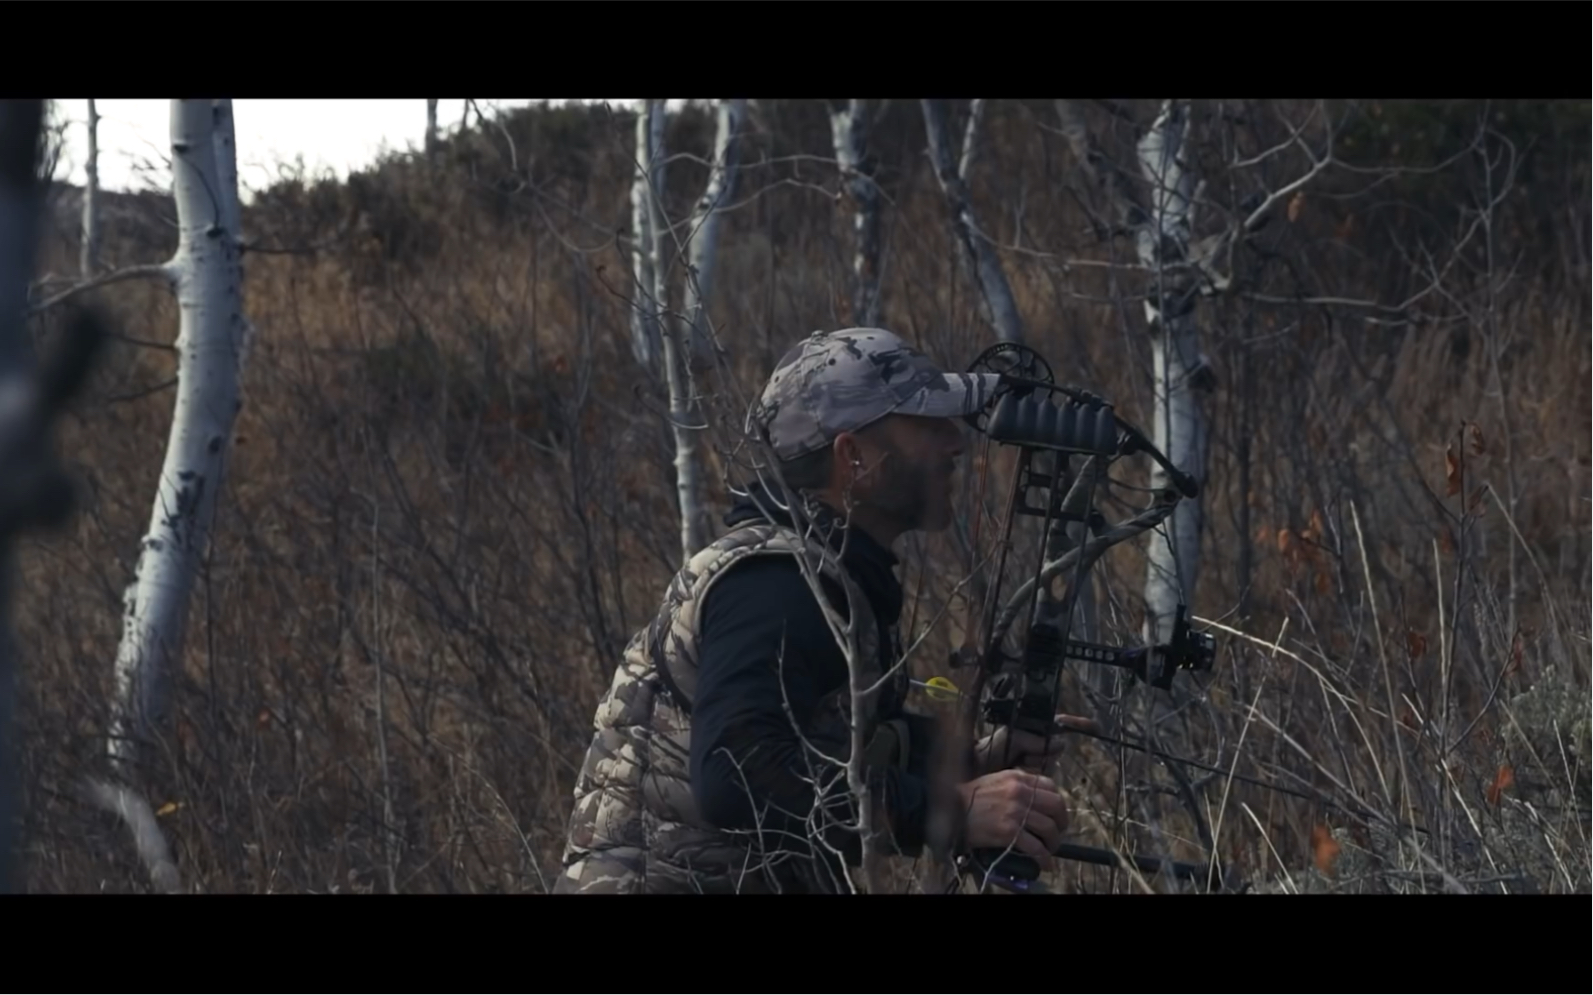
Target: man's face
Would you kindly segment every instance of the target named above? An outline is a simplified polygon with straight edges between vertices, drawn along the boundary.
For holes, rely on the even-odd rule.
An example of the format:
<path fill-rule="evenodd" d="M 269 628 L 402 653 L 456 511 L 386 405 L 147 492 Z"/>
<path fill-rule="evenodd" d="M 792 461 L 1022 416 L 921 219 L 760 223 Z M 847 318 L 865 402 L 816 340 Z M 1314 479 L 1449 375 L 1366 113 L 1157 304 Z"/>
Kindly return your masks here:
<path fill-rule="evenodd" d="M 963 450 L 962 429 L 954 419 L 891 415 L 861 435 L 863 473 L 856 485 L 853 494 L 876 514 L 888 518 L 898 531 L 918 530 L 936 532 L 946 529 L 952 523 L 953 485 L 958 460 Z"/>

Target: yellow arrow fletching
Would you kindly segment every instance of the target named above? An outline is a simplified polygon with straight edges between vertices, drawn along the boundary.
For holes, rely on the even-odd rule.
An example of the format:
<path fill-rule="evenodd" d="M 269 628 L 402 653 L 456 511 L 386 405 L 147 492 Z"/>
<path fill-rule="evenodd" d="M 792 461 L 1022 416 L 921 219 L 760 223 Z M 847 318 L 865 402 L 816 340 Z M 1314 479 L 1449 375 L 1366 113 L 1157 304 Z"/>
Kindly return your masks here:
<path fill-rule="evenodd" d="M 928 695 L 932 698 L 939 701 L 954 701 L 957 697 L 959 692 L 955 685 L 946 678 L 937 676 L 930 679 L 924 684 Z"/>

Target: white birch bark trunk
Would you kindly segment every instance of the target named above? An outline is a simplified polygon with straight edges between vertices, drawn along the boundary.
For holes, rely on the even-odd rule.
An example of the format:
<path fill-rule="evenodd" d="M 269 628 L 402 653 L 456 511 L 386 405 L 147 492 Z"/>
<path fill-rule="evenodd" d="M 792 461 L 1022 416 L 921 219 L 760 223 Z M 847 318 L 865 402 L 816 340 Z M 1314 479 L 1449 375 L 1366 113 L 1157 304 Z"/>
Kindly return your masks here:
<path fill-rule="evenodd" d="M 99 118 L 95 99 L 90 98 L 87 102 L 88 117 L 87 122 L 86 180 L 83 194 L 80 263 L 81 276 L 85 279 L 91 278 L 98 268 L 100 251 L 98 157 L 97 133 Z"/>
<path fill-rule="evenodd" d="M 928 140 L 936 174 L 951 210 L 953 229 L 978 290 L 982 315 L 1003 341 L 1023 343 L 1023 333 L 1021 319 L 999 259 L 989 241 L 982 237 L 973 210 L 966 178 L 959 170 L 959 159 L 951 144 L 945 100 L 923 100 L 922 104 Z M 970 125 L 965 140 L 977 138 L 976 129 L 982 114 L 982 107 L 970 115 Z M 964 149 L 963 160 L 971 162 L 969 149 Z"/>
<path fill-rule="evenodd" d="M 657 373 L 658 330 L 654 315 L 656 309 L 651 302 L 655 289 L 653 266 L 654 245 L 651 211 L 651 181 L 654 160 L 651 125 L 652 117 L 652 102 L 643 99 L 640 103 L 636 123 L 636 166 L 632 189 L 633 278 L 636 301 L 631 313 L 632 345 L 633 357 L 645 368 Z"/>
<path fill-rule="evenodd" d="M 663 208 L 666 100 L 649 100 L 646 114 L 649 150 L 648 171 L 653 179 L 648 199 L 651 233 L 653 288 L 658 321 L 675 454 L 676 487 L 681 525 L 682 564 L 706 544 L 708 531 L 703 499 L 701 461 L 699 457 L 690 383 L 686 368 L 688 348 L 679 322 L 669 318 L 666 261 L 671 230 Z"/>
<path fill-rule="evenodd" d="M 716 335 L 710 334 L 706 313 L 707 303 L 711 298 L 722 210 L 734 198 L 739 150 L 737 139 L 746 115 L 746 99 L 720 100 L 711 175 L 691 221 L 690 268 L 685 290 L 685 314 L 689 325 L 692 363 L 695 370 L 706 371 L 712 367 L 719 348 Z"/>
<path fill-rule="evenodd" d="M 1185 164 L 1182 153 L 1188 117 L 1188 101 L 1168 101 L 1138 146 L 1139 165 L 1150 186 L 1148 223 L 1136 233 L 1139 260 L 1152 274 L 1144 309 L 1152 336 L 1155 398 L 1154 443 L 1176 465 L 1204 484 L 1209 429 L 1194 392 L 1194 376 L 1204 364 L 1194 312 L 1198 299 L 1197 276 L 1186 267 L 1174 277 L 1163 268 L 1188 258 L 1191 244 L 1194 177 Z M 1149 547 L 1145 588 L 1147 640 L 1159 643 L 1169 639 L 1176 604 L 1190 601 L 1198 575 L 1203 514 L 1199 500 L 1180 501 L 1167 527 L 1168 539 L 1155 534 Z M 1152 487 L 1170 486 L 1166 475 L 1158 465 L 1152 473 Z"/>
<path fill-rule="evenodd" d="M 1206 363 L 1200 351 L 1194 314 L 1197 274 L 1181 261 L 1190 258 L 1193 227 L 1193 178 L 1181 157 L 1188 103 L 1169 101 L 1138 146 L 1139 170 L 1154 190 L 1143 202 L 1134 189 L 1128 173 L 1111 162 L 1089 136 L 1082 112 L 1071 101 L 1059 100 L 1055 104 L 1062 128 L 1080 167 L 1104 202 L 1092 220 L 1102 238 L 1114 233 L 1132 234 L 1140 263 L 1150 271 L 1145 309 L 1153 346 L 1154 392 L 1153 441 L 1174 463 L 1204 483 L 1207 439 L 1204 417 L 1193 392 L 1195 375 Z M 1143 638 L 1154 643 L 1170 637 L 1170 619 L 1178 601 L 1191 595 L 1198 576 L 1202 512 L 1198 498 L 1181 501 L 1165 532 L 1151 535 L 1144 591 L 1147 607 Z M 1159 467 L 1152 467 L 1152 486 L 1166 486 L 1166 477 Z"/>
<path fill-rule="evenodd" d="M 880 192 L 875 180 L 875 164 L 867 143 L 869 127 L 876 110 L 869 100 L 851 99 L 843 109 L 831 112 L 832 139 L 841 176 L 853 205 L 855 236 L 851 298 L 852 321 L 858 327 L 877 327 L 880 321 L 881 301 Z"/>
<path fill-rule="evenodd" d="M 129 767 L 165 718 L 175 669 L 179 667 L 189 598 L 210 531 L 240 399 L 239 383 L 246 328 L 241 305 L 241 272 L 237 227 L 239 214 L 229 101 L 173 100 L 171 110 L 174 192 L 179 217 L 179 248 L 169 267 L 179 300 L 178 379 L 176 406 L 149 527 L 142 543 L 134 581 L 126 590 L 122 638 L 115 664 L 116 688 L 109 753 L 116 766 Z"/>

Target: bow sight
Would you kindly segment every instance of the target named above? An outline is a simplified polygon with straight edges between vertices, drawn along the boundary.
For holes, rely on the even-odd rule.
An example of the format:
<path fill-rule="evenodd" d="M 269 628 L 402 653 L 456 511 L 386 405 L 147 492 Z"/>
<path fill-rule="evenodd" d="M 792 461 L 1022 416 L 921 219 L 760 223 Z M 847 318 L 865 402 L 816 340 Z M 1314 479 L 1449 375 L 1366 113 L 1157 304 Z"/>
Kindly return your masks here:
<path fill-rule="evenodd" d="M 1180 498 L 1198 495 L 1197 481 L 1174 465 L 1138 429 L 1117 417 L 1110 402 L 1088 392 L 1054 384 L 1048 364 L 1033 350 L 1010 342 L 986 350 L 968 369 L 974 373 L 996 373 L 1000 378 L 992 411 L 982 410 L 966 419 L 987 441 L 1015 448 L 1018 455 L 1002 528 L 995 583 L 982 616 L 977 647 L 967 646 L 954 656 L 953 665 L 978 664 L 974 700 L 982 700 L 986 721 L 1048 738 L 1057 732 L 1062 664 L 1066 660 L 1123 668 L 1155 687 L 1168 690 L 1177 670 L 1210 671 L 1216 654 L 1212 636 L 1191 629 L 1184 604 L 1177 607 L 1169 641 L 1153 647 L 1123 648 L 1069 639 L 1072 611 L 1088 569 L 1106 549 L 1162 522 Z M 1162 490 L 1151 507 L 1128 522 L 1111 527 L 1093 505 L 1093 492 L 1108 462 L 1144 451 L 1164 469 L 1173 486 Z M 1000 580 L 1018 515 L 1044 518 L 1035 575 L 1004 607 L 999 603 Z M 1026 893 L 1039 890 L 1039 865 L 1029 857 L 1005 851 L 975 852 L 961 858 L 963 870 L 976 870 L 1009 889 Z M 1084 523 L 1079 547 L 1046 563 L 1054 523 Z M 1043 588 L 1070 566 L 1074 576 L 1054 615 L 1061 623 L 1039 618 Z M 1130 861 L 1142 871 L 1169 871 L 1181 877 L 1204 877 L 1207 867 L 1137 856 Z M 1113 866 L 1122 862 L 1110 851 L 1067 845 L 1055 855 Z M 1001 648 L 1008 629 L 1026 607 L 1027 620 L 1020 652 L 1008 653 Z M 1070 458 L 1083 456 L 1083 467 L 1064 496 L 1061 491 Z M 1049 470 L 1037 465 L 1037 454 L 1053 453 Z M 1036 489 L 1045 496 L 1036 503 L 1028 497 Z M 990 694 L 980 696 L 988 678 Z"/>

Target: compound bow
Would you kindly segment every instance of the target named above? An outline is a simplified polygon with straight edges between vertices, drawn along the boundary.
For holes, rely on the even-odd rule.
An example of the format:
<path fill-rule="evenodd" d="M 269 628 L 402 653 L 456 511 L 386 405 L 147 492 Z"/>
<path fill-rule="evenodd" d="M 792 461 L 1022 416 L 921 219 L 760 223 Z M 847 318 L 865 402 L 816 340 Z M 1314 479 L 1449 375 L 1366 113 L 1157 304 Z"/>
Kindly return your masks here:
<path fill-rule="evenodd" d="M 1197 481 L 1174 465 L 1139 430 L 1116 415 L 1110 402 L 1088 392 L 1055 384 L 1049 367 L 1034 349 L 1007 342 L 982 352 L 968 372 L 998 374 L 1001 380 L 991 406 L 967 418 L 985 437 L 986 454 L 991 441 L 1018 450 L 1003 523 L 993 589 L 989 592 L 976 636 L 953 656 L 953 666 L 978 666 L 970 697 L 988 722 L 1049 738 L 1059 731 L 1055 721 L 1060 709 L 1062 663 L 1066 660 L 1124 668 L 1153 687 L 1169 690 L 1177 670 L 1210 671 L 1216 655 L 1213 638 L 1190 627 L 1184 604 L 1178 606 L 1169 642 L 1152 647 L 1117 647 L 1070 639 L 1071 617 L 1088 571 L 1107 549 L 1155 527 L 1170 515 L 1180 498 L 1198 495 Z M 1131 519 L 1111 526 L 1093 505 L 1094 493 L 1110 462 L 1143 451 L 1164 469 L 1173 485 L 1156 493 L 1150 506 Z M 957 869 L 1019 893 L 1043 893 L 1037 861 L 1009 850 L 977 850 L 957 856 Z M 1001 604 L 1001 577 L 1018 515 L 1041 517 L 1044 523 L 1034 575 Z M 1214 868 L 1137 855 L 1128 861 L 1140 871 L 1200 880 L 1213 873 Z M 1114 851 L 1064 844 L 1055 851 L 1057 857 L 1117 867 L 1124 862 Z M 1048 562 L 1052 526 L 1084 523 L 1080 545 Z M 1041 617 L 1041 602 L 1051 582 L 1071 567 L 1072 580 L 1051 618 Z M 1067 460 L 1082 455 L 1084 463 L 1065 496 L 1060 495 Z M 1028 615 L 1014 654 L 1002 647 L 1020 612 Z M 1054 453 L 1052 473 L 1036 468 L 1036 455 Z M 1039 489 L 1044 498 L 1031 504 L 1029 492 Z M 1215 868 L 1221 882 L 1230 879 L 1225 869 Z M 978 510 L 983 511 L 983 476 Z"/>

